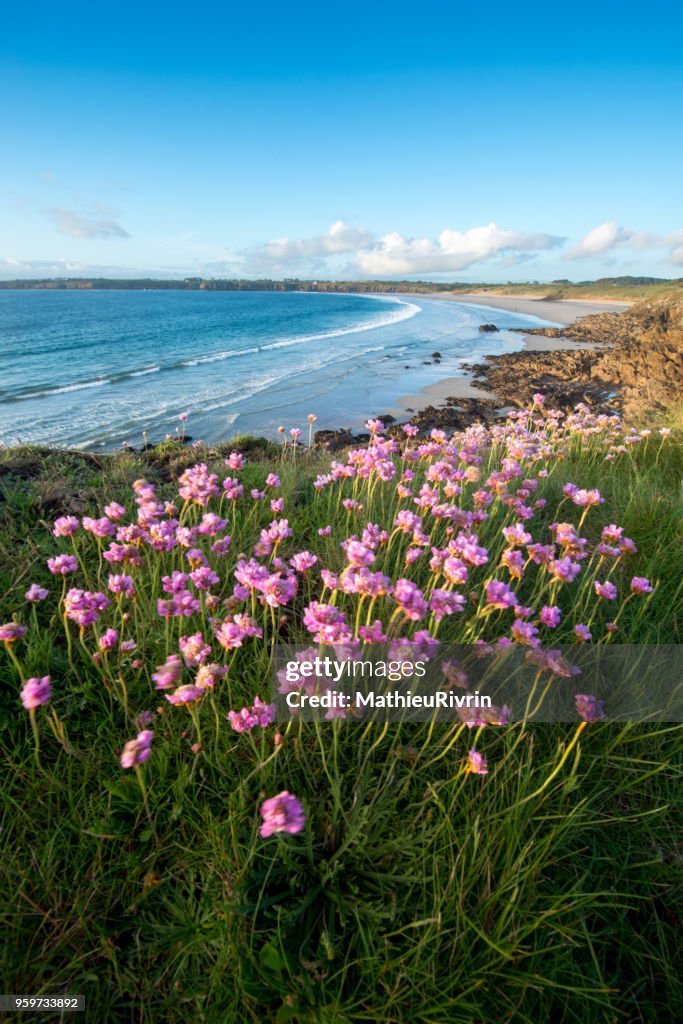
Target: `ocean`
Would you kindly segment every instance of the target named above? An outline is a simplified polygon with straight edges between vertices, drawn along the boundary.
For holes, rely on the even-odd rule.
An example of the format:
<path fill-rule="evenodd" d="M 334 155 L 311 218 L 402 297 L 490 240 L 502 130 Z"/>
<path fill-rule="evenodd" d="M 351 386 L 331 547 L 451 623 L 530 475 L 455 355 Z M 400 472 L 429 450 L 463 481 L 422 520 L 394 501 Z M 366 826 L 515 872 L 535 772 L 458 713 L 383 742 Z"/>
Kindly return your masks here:
<path fill-rule="evenodd" d="M 442 378 L 463 374 L 462 363 L 479 360 L 484 353 L 506 353 L 522 348 L 521 337 L 507 330 L 480 335 L 479 326 L 490 321 L 504 328 L 539 325 L 545 321 L 496 309 L 420 297 L 311 293 L 167 291 L 58 291 L 0 290 L 0 443 L 25 442 L 108 450 L 125 443 L 140 445 L 145 430 L 152 443 L 176 432 L 181 414 L 188 414 L 186 432 L 209 443 L 245 433 L 276 437 L 278 426 L 307 428 L 308 413 L 317 414 L 316 429 L 343 426 L 358 428 L 367 417 L 395 412 L 398 400 Z M 437 350 L 443 358 L 437 366 L 430 357 Z"/>

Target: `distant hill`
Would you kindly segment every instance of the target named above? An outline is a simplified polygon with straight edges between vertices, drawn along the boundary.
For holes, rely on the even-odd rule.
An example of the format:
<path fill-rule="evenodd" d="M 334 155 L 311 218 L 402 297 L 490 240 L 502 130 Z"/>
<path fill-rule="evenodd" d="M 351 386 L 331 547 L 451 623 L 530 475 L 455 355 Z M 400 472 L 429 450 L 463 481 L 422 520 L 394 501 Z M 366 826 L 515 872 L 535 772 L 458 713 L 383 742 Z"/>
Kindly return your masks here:
<path fill-rule="evenodd" d="M 565 299 L 576 298 L 637 301 L 679 298 L 683 296 L 683 279 L 670 279 L 636 276 L 623 276 L 590 281 L 572 282 L 568 280 L 555 280 L 550 282 L 504 283 L 451 283 L 401 280 L 397 281 L 338 281 L 286 279 L 281 280 L 263 279 L 206 279 L 198 277 L 165 280 L 153 278 L 131 279 L 85 278 L 57 278 L 26 280 L 0 281 L 0 290 L 14 289 L 29 290 L 172 290 L 203 291 L 285 291 L 380 293 L 488 293 L 502 295 L 524 295 L 540 298 Z"/>
<path fill-rule="evenodd" d="M 593 281 L 572 282 L 567 280 L 558 280 L 546 282 L 470 285 L 454 285 L 449 289 L 453 292 L 485 292 L 501 295 L 514 295 L 553 299 L 588 299 L 621 300 L 633 302 L 683 298 L 683 279 L 667 279 L 639 276 L 622 276 L 624 277 L 603 278 Z"/>

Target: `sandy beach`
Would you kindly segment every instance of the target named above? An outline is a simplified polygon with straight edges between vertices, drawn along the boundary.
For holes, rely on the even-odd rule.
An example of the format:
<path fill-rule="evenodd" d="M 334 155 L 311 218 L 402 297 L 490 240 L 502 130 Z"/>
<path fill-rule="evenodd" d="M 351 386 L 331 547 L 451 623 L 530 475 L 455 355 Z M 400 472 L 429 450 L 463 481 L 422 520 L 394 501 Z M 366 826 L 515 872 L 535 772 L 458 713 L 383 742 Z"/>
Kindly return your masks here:
<path fill-rule="evenodd" d="M 609 304 L 591 301 L 555 300 L 491 295 L 487 293 L 459 294 L 441 294 L 429 295 L 429 298 L 488 307 L 536 317 L 562 325 L 568 325 L 587 315 L 609 312 L 622 312 L 630 307 L 630 303 L 615 303 Z M 403 396 L 391 412 L 398 418 L 421 411 L 429 406 L 444 404 L 448 398 L 479 399 L 491 399 L 495 397 L 492 393 L 472 384 L 470 375 L 464 372 L 462 376 L 450 376 L 426 387 L 417 393 Z M 520 334 L 521 348 L 529 352 L 546 352 L 580 348 L 582 343 L 559 337 L 550 338 L 537 335 Z M 482 351 L 481 358 L 487 353 Z"/>
<path fill-rule="evenodd" d="M 606 312 L 617 312 L 628 309 L 631 304 L 627 302 L 606 303 L 592 300 L 551 300 L 528 297 L 504 296 L 487 293 L 440 293 L 428 296 L 430 298 L 489 307 L 495 309 L 500 309 L 524 315 L 530 315 L 564 325 L 572 323 L 582 316 Z"/>

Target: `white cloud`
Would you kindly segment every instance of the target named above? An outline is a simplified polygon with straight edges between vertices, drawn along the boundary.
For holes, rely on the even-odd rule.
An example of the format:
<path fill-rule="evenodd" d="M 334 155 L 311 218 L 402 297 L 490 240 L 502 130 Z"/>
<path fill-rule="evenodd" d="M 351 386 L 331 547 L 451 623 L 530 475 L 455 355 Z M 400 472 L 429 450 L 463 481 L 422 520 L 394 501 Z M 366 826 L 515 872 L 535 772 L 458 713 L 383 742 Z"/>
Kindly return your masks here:
<path fill-rule="evenodd" d="M 578 244 L 569 247 L 563 256 L 568 259 L 580 259 L 594 257 L 608 252 L 617 246 L 629 243 L 634 238 L 634 232 L 623 228 L 615 221 L 610 221 L 602 224 L 590 230 L 581 240 Z"/>
<path fill-rule="evenodd" d="M 611 254 L 617 247 L 643 251 L 668 247 L 668 261 L 673 265 L 683 265 L 683 231 L 664 236 L 646 232 L 638 232 L 621 226 L 615 221 L 608 221 L 590 230 L 578 244 L 568 247 L 563 254 L 564 259 L 572 260 L 598 257 L 606 266 L 608 261 L 600 259 Z M 608 262 L 613 265 L 615 261 L 613 259 Z"/>
<path fill-rule="evenodd" d="M 435 241 L 424 237 L 410 239 L 396 232 L 386 235 L 372 248 L 360 253 L 355 261 L 359 270 L 369 275 L 380 276 L 427 274 L 459 271 L 500 254 L 527 254 L 549 249 L 562 244 L 563 238 L 543 233 L 532 233 L 511 231 L 491 223 L 485 226 L 473 228 L 463 232 L 448 229 L 443 231 Z"/>
<path fill-rule="evenodd" d="M 666 244 L 670 246 L 669 257 L 669 262 L 675 266 L 683 266 L 683 230 L 666 237 Z"/>
<path fill-rule="evenodd" d="M 63 208 L 53 208 L 46 211 L 48 216 L 53 222 L 58 232 L 69 237 L 85 239 L 110 238 L 126 238 L 130 237 L 128 232 L 109 216 L 102 216 L 88 217 L 71 210 Z"/>
<path fill-rule="evenodd" d="M 363 249 L 372 244 L 374 237 L 372 233 L 362 228 L 353 228 L 341 220 L 334 222 L 325 234 L 301 239 L 282 238 L 270 240 L 261 250 L 262 257 L 271 259 L 275 262 L 317 258 L 351 252 Z"/>
<path fill-rule="evenodd" d="M 185 271 L 161 269 L 151 270 L 147 268 L 91 264 L 65 259 L 47 259 L 25 260 L 9 257 L 0 257 L 0 280 L 15 280 L 57 278 L 133 278 L 156 277 L 172 278 L 190 276 Z"/>

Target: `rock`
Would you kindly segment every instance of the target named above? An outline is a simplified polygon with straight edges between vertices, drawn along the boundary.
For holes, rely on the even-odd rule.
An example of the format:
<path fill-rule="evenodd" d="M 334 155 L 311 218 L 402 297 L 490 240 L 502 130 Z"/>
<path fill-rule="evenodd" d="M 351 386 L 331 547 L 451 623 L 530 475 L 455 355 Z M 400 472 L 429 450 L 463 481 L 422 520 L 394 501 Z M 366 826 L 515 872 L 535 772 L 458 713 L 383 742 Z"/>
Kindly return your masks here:
<path fill-rule="evenodd" d="M 485 324 L 479 326 L 479 332 L 483 333 L 488 332 L 498 332 L 499 328 L 493 324 L 489 323 Z"/>
<path fill-rule="evenodd" d="M 489 357 L 485 363 L 473 368 L 475 379 L 506 404 L 521 407 L 528 404 L 536 391 L 546 393 L 548 405 L 570 411 L 580 402 L 610 414 L 617 410 L 632 422 L 653 411 L 666 409 L 679 401 L 683 388 L 683 301 L 636 305 L 623 312 L 588 315 L 563 328 L 525 328 L 522 333 L 565 338 L 583 344 L 582 348 L 540 352 L 524 351 L 502 356 Z"/>
<path fill-rule="evenodd" d="M 334 430 L 319 430 L 314 433 L 314 440 L 315 446 L 325 448 L 330 451 L 337 451 L 346 447 L 354 446 L 363 443 L 363 438 L 367 438 L 370 435 L 354 435 L 347 427 Z"/>
<path fill-rule="evenodd" d="M 513 409 L 530 405 L 536 392 L 545 393 L 548 407 L 571 411 L 581 402 L 596 411 L 611 415 L 618 412 L 633 422 L 654 410 L 663 410 L 679 402 L 683 389 L 683 301 L 636 305 L 625 312 L 588 315 L 563 328 L 525 328 L 522 333 L 567 338 L 581 343 L 585 347 L 550 351 L 525 351 L 499 356 L 487 356 L 483 362 L 464 367 L 494 398 L 449 396 L 442 407 L 430 406 L 412 415 L 409 421 L 424 435 L 434 429 L 463 430 L 475 422 L 494 423 Z M 355 435 L 349 430 L 315 432 L 316 444 L 325 444 L 332 450 L 361 444 L 369 435 Z M 403 432 L 392 416 L 382 416 L 389 436 L 405 441 Z M 483 325 L 496 330 L 495 325 Z"/>
<path fill-rule="evenodd" d="M 439 359 L 442 358 L 441 353 L 437 351 L 431 354 L 431 358 L 435 359 Z"/>

